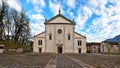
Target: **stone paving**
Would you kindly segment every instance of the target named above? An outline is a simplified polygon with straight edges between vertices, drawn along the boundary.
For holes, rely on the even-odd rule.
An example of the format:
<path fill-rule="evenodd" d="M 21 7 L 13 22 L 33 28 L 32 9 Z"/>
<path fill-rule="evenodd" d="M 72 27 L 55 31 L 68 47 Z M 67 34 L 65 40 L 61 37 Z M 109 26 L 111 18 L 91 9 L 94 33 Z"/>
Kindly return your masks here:
<path fill-rule="evenodd" d="M 55 58 L 55 54 L 28 54 L 30 55 L 22 54 L 14 54 L 16 55 L 3 54 L 1 55 L 0 53 L 0 68 L 44 68 L 45 66 L 48 62 L 49 61 L 54 58 Z"/>
<path fill-rule="evenodd" d="M 69 56 L 73 58 L 81 61 L 90 65 L 94 66 L 96 68 L 120 68 L 120 55 L 109 55 L 97 54 L 93 54 L 89 53 L 91 54 L 68 54 Z"/>
<path fill-rule="evenodd" d="M 66 56 L 63 54 L 58 54 L 57 58 L 56 67 L 57 68 L 84 68 L 78 64 L 70 59 Z"/>
<path fill-rule="evenodd" d="M 46 68 L 56 68 L 56 61 L 57 55 L 56 58 L 51 59 L 47 64 L 45 67 Z"/>
<path fill-rule="evenodd" d="M 38 54 L 33 53 L 27 54 L 29 53 L 23 53 L 21 54 L 0 54 L 0 68 L 120 68 L 120 56 L 111 56 L 110 54 L 110 56 L 98 54 L 60 54 L 44 53 L 40 54 L 36 53 Z"/>
<path fill-rule="evenodd" d="M 95 68 L 95 67 L 88 64 L 82 61 L 71 57 L 67 55 L 65 55 L 73 61 L 80 65 L 84 68 Z"/>

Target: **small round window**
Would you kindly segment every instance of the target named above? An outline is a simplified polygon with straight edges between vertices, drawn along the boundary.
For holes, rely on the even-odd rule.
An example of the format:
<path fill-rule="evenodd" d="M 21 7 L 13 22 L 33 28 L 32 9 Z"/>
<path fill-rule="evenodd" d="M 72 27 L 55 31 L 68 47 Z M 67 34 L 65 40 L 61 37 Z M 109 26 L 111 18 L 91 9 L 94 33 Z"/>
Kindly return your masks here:
<path fill-rule="evenodd" d="M 61 34 L 62 32 L 62 30 L 60 29 L 58 29 L 58 34 Z"/>

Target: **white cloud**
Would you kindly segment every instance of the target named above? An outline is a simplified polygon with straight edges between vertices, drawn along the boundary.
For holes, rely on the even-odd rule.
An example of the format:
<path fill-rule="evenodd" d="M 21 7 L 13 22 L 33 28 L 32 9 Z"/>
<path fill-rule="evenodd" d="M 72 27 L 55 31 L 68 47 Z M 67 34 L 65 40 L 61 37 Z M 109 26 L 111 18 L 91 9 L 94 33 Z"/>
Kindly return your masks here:
<path fill-rule="evenodd" d="M 47 5 L 46 4 L 44 0 L 28 0 L 25 2 L 30 3 L 33 5 L 33 9 L 29 10 L 27 13 L 27 14 L 31 20 L 30 24 L 32 31 L 31 29 L 32 35 L 34 35 L 38 34 L 44 31 L 45 30 L 45 26 L 44 23 L 45 19 L 42 13 L 43 12 L 43 8 Z M 35 13 L 35 14 L 34 15 L 34 13 Z"/>
<path fill-rule="evenodd" d="M 80 5 L 78 12 L 77 10 L 77 15 L 78 15 L 75 20 L 77 24 L 79 27 L 80 28 L 76 28 L 77 31 L 77 29 L 81 30 L 85 28 L 86 21 L 90 18 L 92 14 L 92 10 L 90 9 L 86 6 L 82 6 L 82 8 Z"/>
<path fill-rule="evenodd" d="M 17 0 L 3 0 L 3 1 L 7 2 L 8 5 L 12 8 L 18 11 L 19 12 L 21 12 L 22 7 L 21 6 L 19 1 Z M 2 4 L 2 0 L 0 0 L 0 6 Z"/>
<path fill-rule="evenodd" d="M 32 14 L 31 16 L 31 20 L 32 19 L 36 21 L 37 20 L 38 21 L 42 21 L 46 19 L 42 16 L 44 15 L 38 14 Z"/>
<path fill-rule="evenodd" d="M 31 22 L 30 25 L 31 30 L 32 28 L 31 32 L 33 36 L 38 34 L 46 30 L 45 29 L 44 21 L 34 21 L 36 22 Z"/>
<path fill-rule="evenodd" d="M 89 23 L 85 23 L 89 18 L 90 16 L 91 18 L 92 13 L 93 13 L 100 16 L 99 18 L 93 19 L 92 24 L 89 26 L 91 27 L 85 28 L 87 30 L 83 33 L 86 34 L 87 38 L 87 41 L 94 41 L 99 42 L 109 38 L 113 38 L 115 36 L 120 34 L 120 19 L 119 21 L 120 13 L 120 8 L 119 10 L 120 5 L 120 1 L 116 0 L 117 1 L 111 1 L 109 2 L 116 4 L 112 6 L 111 4 L 109 8 L 105 6 L 107 5 L 105 4 L 108 4 L 108 0 L 99 0 L 101 1 L 95 0 L 89 0 L 89 2 L 83 6 L 80 6 L 80 7 L 77 13 L 78 16 L 76 18 L 77 25 L 76 27 L 76 31 L 82 32 L 81 31 L 85 26 L 87 24 L 91 24 Z"/>
<path fill-rule="evenodd" d="M 55 15 L 59 13 L 59 8 L 61 10 L 61 14 L 64 13 L 62 7 L 59 3 L 55 2 L 57 3 L 53 3 L 52 0 L 49 0 L 49 7 L 50 9 L 53 13 Z"/>
<path fill-rule="evenodd" d="M 43 23 L 42 24 L 38 23 L 31 23 L 31 26 L 30 26 L 32 29 L 31 33 L 33 34 L 31 35 L 36 35 L 44 31 L 45 31 L 45 27 L 42 25 Z"/>
<path fill-rule="evenodd" d="M 75 0 L 66 0 L 68 6 L 72 8 L 76 7 L 75 6 Z"/>
<path fill-rule="evenodd" d="M 33 32 L 31 33 L 35 35 L 44 31 L 45 30 L 44 21 L 45 19 L 43 15 L 39 14 L 32 14 L 31 16 L 30 14 L 31 20 L 31 25 L 30 23 L 32 30 L 31 32 Z"/>
<path fill-rule="evenodd" d="M 27 0 L 27 3 L 31 3 L 35 6 L 41 5 L 39 6 L 44 7 L 45 7 L 46 4 L 45 4 L 44 0 Z"/>
<path fill-rule="evenodd" d="M 47 5 L 46 4 L 44 0 L 28 0 L 25 2 L 30 3 L 33 5 L 33 9 L 30 10 L 30 12 L 34 12 L 42 14 L 41 13 L 43 12 L 43 8 Z"/>
<path fill-rule="evenodd" d="M 19 0 L 7 0 L 8 5 L 13 8 L 20 12 L 22 8 L 21 8 Z"/>

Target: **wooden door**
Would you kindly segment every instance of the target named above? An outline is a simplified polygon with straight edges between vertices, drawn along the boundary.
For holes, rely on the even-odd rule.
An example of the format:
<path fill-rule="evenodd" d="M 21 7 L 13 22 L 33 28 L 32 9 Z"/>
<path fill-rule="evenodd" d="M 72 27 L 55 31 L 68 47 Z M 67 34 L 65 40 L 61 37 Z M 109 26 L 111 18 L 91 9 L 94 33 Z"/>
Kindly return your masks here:
<path fill-rule="evenodd" d="M 62 53 L 62 47 L 58 47 L 58 53 Z"/>
<path fill-rule="evenodd" d="M 39 48 L 39 53 L 43 52 L 42 51 L 42 48 Z"/>
<path fill-rule="evenodd" d="M 81 53 L 81 49 L 78 49 L 78 53 Z"/>

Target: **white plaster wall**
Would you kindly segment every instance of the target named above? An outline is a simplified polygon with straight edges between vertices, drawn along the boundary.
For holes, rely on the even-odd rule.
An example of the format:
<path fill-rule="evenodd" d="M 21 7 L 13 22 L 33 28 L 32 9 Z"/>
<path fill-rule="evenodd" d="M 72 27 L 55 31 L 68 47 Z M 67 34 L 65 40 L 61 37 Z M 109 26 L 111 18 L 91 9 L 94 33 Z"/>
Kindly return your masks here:
<path fill-rule="evenodd" d="M 64 38 L 65 37 L 64 34 L 65 30 L 64 29 L 64 24 L 55 24 L 55 43 L 56 49 L 55 49 L 57 53 L 58 49 L 58 46 L 60 45 L 56 45 L 59 44 L 63 44 L 63 45 L 61 45 L 62 47 L 62 51 L 64 54 Z M 62 33 L 60 34 L 58 34 L 58 30 L 61 29 L 62 31 Z"/>
<path fill-rule="evenodd" d="M 34 37 L 33 50 L 33 52 L 39 52 L 39 48 L 42 48 L 42 52 L 45 52 L 45 33 L 43 33 Z M 38 45 L 38 40 L 42 40 L 42 45 Z"/>
<path fill-rule="evenodd" d="M 65 25 L 65 46 L 64 44 L 65 48 L 65 53 L 73 53 L 74 51 L 74 25 Z M 70 33 L 70 40 L 68 40 L 68 36 Z"/>
<path fill-rule="evenodd" d="M 56 45 L 59 44 L 63 44 L 61 45 L 60 46 L 62 46 L 62 53 L 73 53 L 74 51 L 73 52 L 74 46 L 73 42 L 74 44 L 73 40 L 74 42 L 74 34 L 73 29 L 74 31 L 74 26 L 73 25 L 63 24 L 53 24 L 51 25 L 46 25 L 46 51 L 49 52 L 53 52 L 58 53 L 58 46 L 60 45 Z M 53 40 L 49 40 L 49 33 L 52 33 L 52 36 L 55 37 L 51 39 Z M 62 31 L 62 33 L 60 34 L 58 34 L 58 29 L 61 29 Z M 68 34 L 70 34 L 71 38 L 72 39 L 68 40 Z"/>
<path fill-rule="evenodd" d="M 54 41 L 55 37 L 55 35 L 54 28 L 55 30 L 54 24 L 52 25 L 46 25 L 46 36 L 45 34 L 46 38 L 45 36 L 46 41 L 45 39 L 46 45 L 46 50 L 45 48 L 46 52 L 55 52 L 55 44 L 54 46 L 55 39 Z M 52 40 L 49 40 L 49 36 L 51 33 L 52 36 Z"/>
<path fill-rule="evenodd" d="M 81 49 L 81 53 L 86 53 L 87 51 L 86 42 L 86 38 L 84 38 L 84 37 L 79 35 L 75 33 L 74 34 L 74 53 L 78 53 L 78 49 L 80 48 Z M 80 46 L 78 46 L 78 40 L 81 40 L 82 41 L 82 45 Z"/>

